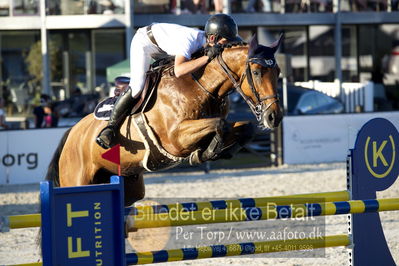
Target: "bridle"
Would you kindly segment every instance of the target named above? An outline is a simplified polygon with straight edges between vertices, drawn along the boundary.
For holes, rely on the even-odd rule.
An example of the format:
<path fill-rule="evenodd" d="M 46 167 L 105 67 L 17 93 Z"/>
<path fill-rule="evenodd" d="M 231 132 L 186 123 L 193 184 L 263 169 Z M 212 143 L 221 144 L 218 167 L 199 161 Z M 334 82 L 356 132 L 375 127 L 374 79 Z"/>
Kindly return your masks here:
<path fill-rule="evenodd" d="M 257 121 L 260 122 L 262 118 L 261 115 L 265 112 L 275 103 L 279 102 L 279 97 L 278 93 L 271 95 L 261 97 L 257 91 L 254 84 L 250 66 L 250 63 L 260 58 L 251 58 L 247 59 L 246 64 L 246 68 L 238 81 L 234 76 L 238 77 L 227 65 L 223 59 L 220 53 L 217 58 L 218 62 L 224 71 L 231 81 L 233 85 L 237 91 L 243 98 L 250 108 L 253 113 L 256 117 Z M 246 77 L 247 81 L 252 91 L 252 92 L 256 99 L 256 103 L 251 98 L 244 94 L 243 90 L 242 90 L 241 86 Z M 273 63 L 267 66 L 274 69 L 277 65 L 274 60 Z M 265 104 L 265 100 L 273 99 L 267 104 Z"/>

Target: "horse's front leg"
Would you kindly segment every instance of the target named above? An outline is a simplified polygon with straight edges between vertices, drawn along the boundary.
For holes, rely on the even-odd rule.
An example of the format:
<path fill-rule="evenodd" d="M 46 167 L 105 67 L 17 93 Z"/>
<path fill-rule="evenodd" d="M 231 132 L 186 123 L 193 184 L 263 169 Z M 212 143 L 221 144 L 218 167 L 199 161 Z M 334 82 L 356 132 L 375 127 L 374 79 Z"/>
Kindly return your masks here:
<path fill-rule="evenodd" d="M 198 151 L 195 155 L 195 153 L 192 154 L 190 162 L 192 164 L 201 163 L 209 160 L 228 159 L 232 158 L 245 144 L 251 141 L 254 137 L 255 133 L 254 126 L 249 122 L 236 122 L 232 124 L 225 123 L 223 128 L 222 133 L 216 133 L 213 137 L 208 146 L 204 151 Z"/>
<path fill-rule="evenodd" d="M 229 159 L 231 158 L 248 143 L 254 139 L 255 133 L 255 126 L 251 122 L 247 121 L 240 121 L 232 124 L 232 127 L 230 131 L 226 132 L 223 138 L 224 145 L 221 152 L 218 155 L 216 159 Z"/>
<path fill-rule="evenodd" d="M 215 159 L 216 156 L 221 152 L 224 145 L 223 142 L 223 136 L 227 131 L 231 130 L 231 125 L 221 118 L 204 118 L 206 119 L 190 120 L 186 120 L 180 123 L 169 135 L 176 148 L 177 154 L 184 155 L 190 155 L 190 165 L 199 164 L 206 161 Z"/>
<path fill-rule="evenodd" d="M 208 119 L 190 120 L 183 121 L 172 134 L 174 140 L 181 151 L 191 151 L 190 160 L 190 164 L 198 164 L 210 160 L 214 160 L 222 158 L 230 158 L 244 146 L 247 142 L 251 141 L 254 135 L 254 129 L 251 123 L 247 122 L 236 122 L 231 124 L 220 118 L 206 118 Z"/>
<path fill-rule="evenodd" d="M 204 118 L 206 119 L 190 120 L 186 120 L 182 122 L 172 131 L 170 135 L 170 139 L 173 140 L 176 151 L 176 153 L 180 155 L 190 153 L 195 150 L 196 150 L 202 146 L 208 145 L 210 140 L 214 135 L 218 135 L 222 136 L 224 131 L 226 130 L 226 123 L 223 119 L 219 118 Z"/>

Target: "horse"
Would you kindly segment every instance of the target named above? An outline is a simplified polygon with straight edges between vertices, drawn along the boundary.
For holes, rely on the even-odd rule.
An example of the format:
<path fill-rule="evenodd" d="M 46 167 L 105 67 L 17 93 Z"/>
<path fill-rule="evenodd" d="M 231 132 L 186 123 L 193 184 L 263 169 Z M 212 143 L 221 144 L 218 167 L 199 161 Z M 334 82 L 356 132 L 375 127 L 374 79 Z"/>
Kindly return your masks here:
<path fill-rule="evenodd" d="M 222 53 L 197 72 L 177 78 L 173 74 L 172 67 L 164 69 L 153 95 L 149 96 L 145 107 L 138 113 L 129 116 L 123 123 L 116 137 L 116 142 L 120 144 L 120 167 L 122 176 L 125 176 L 125 206 L 129 205 L 143 198 L 145 191 L 143 177 L 144 171 L 156 171 L 175 166 L 183 162 L 194 164 L 222 158 L 230 158 L 254 136 L 254 126 L 248 121 L 229 123 L 225 121 L 228 111 L 228 94 L 237 90 L 245 100 L 256 117 L 260 126 L 271 129 L 277 127 L 282 119 L 282 113 L 277 92 L 277 84 L 280 70 L 274 56 L 282 40 L 282 36 L 275 42 L 269 46 L 260 45 L 255 34 L 248 45 L 244 42 L 224 45 Z M 56 186 L 77 186 L 109 182 L 109 176 L 118 173 L 118 166 L 101 157 L 105 150 L 96 144 L 95 139 L 99 132 L 106 126 L 106 122 L 95 119 L 90 113 L 65 133 L 54 154 L 47 173 L 46 180 L 53 180 Z"/>

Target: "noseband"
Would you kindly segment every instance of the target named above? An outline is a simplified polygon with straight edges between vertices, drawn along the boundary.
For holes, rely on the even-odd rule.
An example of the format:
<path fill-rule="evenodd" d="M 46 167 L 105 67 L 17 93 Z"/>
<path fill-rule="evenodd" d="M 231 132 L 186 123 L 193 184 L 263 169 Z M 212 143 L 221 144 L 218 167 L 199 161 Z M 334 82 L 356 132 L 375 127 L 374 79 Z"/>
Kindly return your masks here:
<path fill-rule="evenodd" d="M 220 65 L 233 84 L 235 88 L 243 98 L 250 108 L 253 113 L 256 117 L 257 121 L 260 122 L 262 113 L 268 110 L 272 104 L 279 102 L 279 98 L 278 94 L 275 94 L 261 97 L 255 87 L 250 67 L 250 63 L 254 61 L 257 58 L 251 58 L 247 60 L 246 65 L 246 69 L 243 73 L 238 81 L 234 76 L 238 76 L 233 72 L 232 72 L 223 59 L 221 53 L 217 58 Z M 256 99 L 256 102 L 253 101 L 252 98 L 245 95 L 241 87 L 242 84 L 246 77 L 252 92 Z M 276 67 L 276 63 L 272 65 L 270 65 L 270 69 Z M 273 99 L 267 104 L 265 104 L 264 101 L 268 100 Z"/>

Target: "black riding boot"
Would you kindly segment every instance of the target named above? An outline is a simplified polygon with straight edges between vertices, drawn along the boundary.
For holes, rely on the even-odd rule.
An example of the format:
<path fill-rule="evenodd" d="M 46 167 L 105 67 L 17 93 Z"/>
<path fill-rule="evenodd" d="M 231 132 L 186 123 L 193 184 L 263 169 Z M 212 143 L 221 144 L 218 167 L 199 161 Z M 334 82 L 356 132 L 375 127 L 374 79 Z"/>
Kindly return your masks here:
<path fill-rule="evenodd" d="M 139 97 L 136 99 L 131 97 L 131 89 L 129 88 L 122 94 L 116 102 L 109 121 L 107 127 L 103 129 L 97 137 L 96 141 L 102 148 L 107 149 L 111 148 L 113 145 L 113 139 L 115 136 L 126 117 L 132 109 L 135 103 L 138 101 Z"/>

